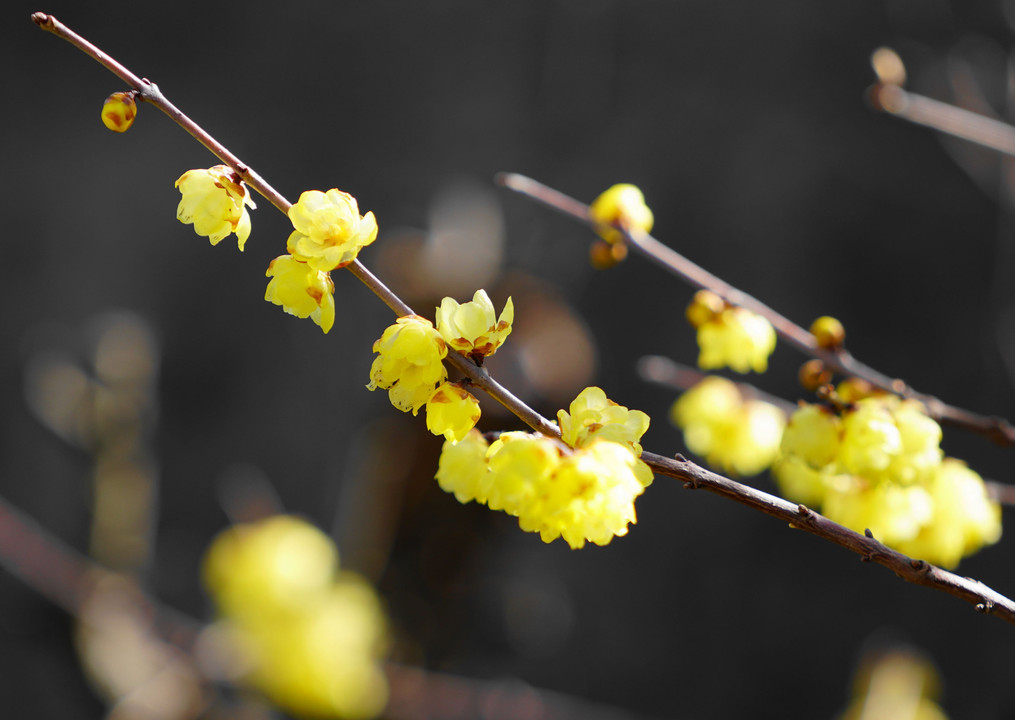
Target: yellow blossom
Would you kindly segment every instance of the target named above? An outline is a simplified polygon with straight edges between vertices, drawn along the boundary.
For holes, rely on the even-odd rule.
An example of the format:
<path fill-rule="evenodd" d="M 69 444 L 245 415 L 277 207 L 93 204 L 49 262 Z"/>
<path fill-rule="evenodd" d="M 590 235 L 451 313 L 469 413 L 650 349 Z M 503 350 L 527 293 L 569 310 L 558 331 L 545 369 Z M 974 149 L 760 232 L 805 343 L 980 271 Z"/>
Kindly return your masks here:
<path fill-rule="evenodd" d="M 305 263 L 299 261 L 290 255 L 276 257 L 270 264 L 265 275 L 271 278 L 265 292 L 265 300 L 281 306 L 287 313 L 302 318 L 310 317 L 326 333 L 332 328 L 335 319 L 334 286 L 329 274 L 315 270 Z"/>
<path fill-rule="evenodd" d="M 445 382 L 436 389 L 426 403 L 427 428 L 435 435 L 444 435 L 447 440 L 457 444 L 475 426 L 481 415 L 479 401 L 459 384 Z"/>
<path fill-rule="evenodd" d="M 397 319 L 396 323 L 388 327 L 373 346 L 373 351 L 378 354 L 371 367 L 368 389 L 373 390 L 379 388 L 389 389 L 389 399 L 394 406 L 404 412 L 412 411 L 414 416 L 431 396 L 438 385 L 447 379 L 447 372 L 442 361 L 448 352 L 446 343 L 429 320 L 418 316 L 405 316 Z"/>
<path fill-rule="evenodd" d="M 719 376 L 709 376 L 684 393 L 673 405 L 671 415 L 674 424 L 683 430 L 685 443 L 692 452 L 705 458 L 709 464 L 723 471 L 741 475 L 754 475 L 769 467 L 777 455 L 786 421 L 784 412 L 775 405 L 756 399 L 745 399 L 735 383 Z"/>
<path fill-rule="evenodd" d="M 492 355 L 511 332 L 514 313 L 512 299 L 509 297 L 499 318 L 495 314 L 495 308 L 484 289 L 476 290 L 472 301 L 461 304 L 449 297 L 445 297 L 436 311 L 436 327 L 450 346 L 460 352 L 477 358 Z"/>
<path fill-rule="evenodd" d="M 130 128 L 135 118 L 137 109 L 133 91 L 125 92 L 113 92 L 104 102 L 101 114 L 102 123 L 109 129 L 115 132 L 124 132 Z"/>
<path fill-rule="evenodd" d="M 347 193 L 334 189 L 325 192 L 313 190 L 303 192 L 297 203 L 290 207 L 288 214 L 295 229 L 288 238 L 287 250 L 300 260 L 306 262 L 315 269 L 326 272 L 347 265 L 355 260 L 361 248 L 372 243 L 376 239 L 378 228 L 372 211 L 361 217 L 356 199 Z"/>
<path fill-rule="evenodd" d="M 569 406 L 569 412 L 560 409 L 557 416 L 563 442 L 576 449 L 584 447 L 599 439 L 607 440 L 623 444 L 630 448 L 637 458 L 643 452 L 639 440 L 649 427 L 650 417 L 640 410 L 631 410 L 608 399 L 602 388 L 591 386 L 582 391 Z M 637 475 L 645 486 L 651 484 L 653 476 L 649 467 L 639 460 L 637 464 Z"/>
<path fill-rule="evenodd" d="M 515 431 L 502 433 L 496 441 L 491 444 L 487 452 L 488 473 L 481 481 L 481 495 L 492 510 L 503 510 L 512 516 L 520 516 L 528 511 L 534 501 L 544 490 L 559 465 L 561 454 L 559 445 L 554 441 L 542 435 Z"/>
<path fill-rule="evenodd" d="M 643 193 L 637 186 L 630 184 L 616 184 L 597 197 L 589 208 L 590 217 L 601 226 L 596 231 L 609 243 L 623 242 L 623 235 L 611 226 L 617 225 L 627 230 L 639 230 L 647 233 L 651 231 L 654 221 L 653 213 L 646 205 Z"/>
<path fill-rule="evenodd" d="M 600 546 L 608 544 L 613 537 L 627 534 L 629 524 L 636 522 L 634 501 L 644 490 L 644 485 L 636 475 L 637 458 L 628 446 L 606 440 L 598 440 L 572 454 L 562 457 L 553 475 L 539 485 L 537 498 L 524 506 L 519 516 L 519 525 L 524 530 L 539 533 L 543 541 L 548 543 L 561 536 L 573 549 L 580 549 L 588 540 Z"/>
<path fill-rule="evenodd" d="M 459 503 L 464 504 L 474 500 L 481 503 L 486 503 L 486 489 L 483 482 L 488 470 L 486 459 L 489 444 L 478 430 L 472 429 L 460 440 L 456 443 L 446 439 L 441 451 L 438 470 L 435 477 L 443 491 L 454 494 Z"/>
<path fill-rule="evenodd" d="M 740 307 L 727 307 L 712 318 L 697 327 L 697 338 L 700 350 L 698 364 L 703 369 L 716 369 L 729 366 L 734 371 L 741 373 L 766 371 L 768 358 L 776 344 L 776 334 L 770 322 L 759 315 Z"/>
<path fill-rule="evenodd" d="M 174 184 L 183 195 L 178 207 L 177 217 L 182 223 L 194 225 L 195 232 L 199 235 L 208 237 L 212 245 L 216 245 L 231 232 L 236 234 L 241 252 L 252 228 L 248 209 L 256 207 L 246 186 L 230 168 L 224 165 L 218 165 L 208 169 L 196 169 L 185 172 Z"/>

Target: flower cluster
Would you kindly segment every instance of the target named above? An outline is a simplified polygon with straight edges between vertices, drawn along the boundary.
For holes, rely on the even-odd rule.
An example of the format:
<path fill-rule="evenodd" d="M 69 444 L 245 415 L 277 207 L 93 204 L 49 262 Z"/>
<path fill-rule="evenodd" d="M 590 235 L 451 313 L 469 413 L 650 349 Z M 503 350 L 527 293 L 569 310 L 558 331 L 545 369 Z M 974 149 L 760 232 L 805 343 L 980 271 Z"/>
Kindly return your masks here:
<path fill-rule="evenodd" d="M 518 518 L 520 529 L 538 533 L 547 544 L 560 536 L 574 549 L 583 547 L 587 540 L 601 546 L 627 533 L 628 525 L 636 522 L 634 501 L 652 481 L 652 471 L 639 458 L 641 436 L 648 427 L 648 417 L 639 411 L 629 410 L 608 400 L 600 388 L 588 388 L 570 405 L 569 412 L 559 411 L 564 443 L 534 433 L 504 432 L 491 444 L 478 431 L 472 430 L 459 443 L 445 442 L 436 476 L 440 487 L 463 503 L 475 501 Z"/>
<path fill-rule="evenodd" d="M 951 568 L 963 557 L 999 539 L 1001 531 L 999 505 L 988 497 L 982 478 L 959 460 L 944 457 L 940 447 L 941 429 L 918 402 L 879 393 L 850 401 L 841 411 L 821 405 L 802 405 L 790 418 L 781 443 L 781 455 L 773 465 L 773 473 L 786 497 L 819 508 L 827 517 L 860 533 L 868 528 L 878 540 L 900 551 Z M 841 386 L 841 397 L 855 395 L 856 385 Z"/>
<path fill-rule="evenodd" d="M 378 354 L 371 368 L 368 389 L 387 388 L 392 405 L 404 412 L 412 411 L 414 415 L 426 405 L 428 429 L 436 435 L 444 435 L 449 442 L 459 442 L 480 419 L 479 401 L 459 383 L 447 382 L 447 371 L 442 361 L 447 355 L 449 346 L 470 356 L 478 363 L 495 352 L 512 330 L 513 304 L 509 297 L 499 318 L 485 290 L 477 290 L 472 301 L 461 304 L 446 297 L 436 311 L 437 326 L 421 316 L 399 317 L 374 344 L 373 351 Z"/>
<path fill-rule="evenodd" d="M 220 533 L 211 544 L 203 563 L 203 580 L 220 613 L 214 636 L 227 643 L 222 656 L 235 658 L 242 681 L 264 693 L 272 702 L 297 715 L 322 718 L 371 718 L 381 713 L 387 700 L 387 684 L 380 662 L 386 648 L 386 621 L 380 602 L 369 584 L 355 573 L 338 570 L 338 554 L 331 540 L 308 522 L 292 516 L 275 516 L 253 523 L 237 525 Z"/>
<path fill-rule="evenodd" d="M 759 399 L 745 397 L 736 383 L 718 376 L 708 376 L 680 396 L 671 408 L 671 419 L 675 425 L 682 429 L 685 443 L 692 452 L 706 459 L 708 464 L 733 475 L 744 476 L 754 475 L 768 468 L 778 454 L 786 419 L 784 411 L 777 406 Z"/>
<path fill-rule="evenodd" d="M 186 224 L 193 224 L 195 232 L 199 235 L 208 237 L 212 245 L 216 245 L 231 232 L 236 234 L 241 252 L 251 230 L 251 222 L 247 208 L 255 208 L 247 187 L 228 166 L 218 165 L 208 169 L 196 169 L 185 172 L 175 183 L 182 195 L 177 212 L 177 219 Z"/>
<path fill-rule="evenodd" d="M 710 291 L 700 290 L 694 297 L 686 311 L 686 316 L 691 325 L 697 329 L 697 338 L 700 350 L 698 364 L 703 369 L 716 369 L 728 367 L 739 373 L 746 373 L 752 370 L 759 373 L 767 371 L 768 358 L 776 346 L 776 334 L 768 320 L 744 308 L 730 305 Z"/>

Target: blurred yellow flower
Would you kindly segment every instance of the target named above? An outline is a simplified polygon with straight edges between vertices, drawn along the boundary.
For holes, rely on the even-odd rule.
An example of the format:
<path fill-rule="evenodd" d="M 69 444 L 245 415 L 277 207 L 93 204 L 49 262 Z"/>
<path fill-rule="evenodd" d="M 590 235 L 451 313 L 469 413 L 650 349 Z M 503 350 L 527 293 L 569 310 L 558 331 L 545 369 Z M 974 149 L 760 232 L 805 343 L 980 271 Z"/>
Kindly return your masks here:
<path fill-rule="evenodd" d="M 599 224 L 597 231 L 603 239 L 610 243 L 623 242 L 623 235 L 611 226 L 616 225 L 628 230 L 640 230 L 646 233 L 651 231 L 654 221 L 653 213 L 646 204 L 643 193 L 637 186 L 630 184 L 616 184 L 597 197 L 590 206 L 589 213 L 592 219 Z"/>
<path fill-rule="evenodd" d="M 461 304 L 449 297 L 445 297 L 436 311 L 436 327 L 450 346 L 456 350 L 477 359 L 494 354 L 497 349 L 511 332 L 514 313 L 512 299 L 509 297 L 499 318 L 496 317 L 495 308 L 484 289 L 476 290 L 472 301 Z"/>
<path fill-rule="evenodd" d="M 334 286 L 328 273 L 315 270 L 306 263 L 298 261 L 292 255 L 284 255 L 276 258 L 270 263 L 265 275 L 271 278 L 265 292 L 265 300 L 281 306 L 288 313 L 301 318 L 310 317 L 326 333 L 332 328 L 335 319 Z"/>
<path fill-rule="evenodd" d="M 208 169 L 196 169 L 185 172 L 175 183 L 182 195 L 176 216 L 182 223 L 194 225 L 195 232 L 199 235 L 208 237 L 212 245 L 216 245 L 231 232 L 236 234 L 241 252 L 251 231 L 251 222 L 247 208 L 256 208 L 246 186 L 230 168 L 224 165 L 218 165 Z"/>
<path fill-rule="evenodd" d="M 698 364 L 703 369 L 717 369 L 726 367 L 743 374 L 752 370 L 761 373 L 766 371 L 768 358 L 776 344 L 776 334 L 770 322 L 759 315 L 740 307 L 728 307 L 708 321 L 697 327 L 697 338 L 700 350 Z"/>
<path fill-rule="evenodd" d="M 347 193 L 334 189 L 325 192 L 313 190 L 303 192 L 297 203 L 290 207 L 288 214 L 295 229 L 290 235 L 287 242 L 287 250 L 298 259 L 307 263 L 316 270 L 327 272 L 346 265 L 355 260 L 361 248 L 372 243 L 376 239 L 378 228 L 372 211 L 361 217 L 356 199 Z"/>

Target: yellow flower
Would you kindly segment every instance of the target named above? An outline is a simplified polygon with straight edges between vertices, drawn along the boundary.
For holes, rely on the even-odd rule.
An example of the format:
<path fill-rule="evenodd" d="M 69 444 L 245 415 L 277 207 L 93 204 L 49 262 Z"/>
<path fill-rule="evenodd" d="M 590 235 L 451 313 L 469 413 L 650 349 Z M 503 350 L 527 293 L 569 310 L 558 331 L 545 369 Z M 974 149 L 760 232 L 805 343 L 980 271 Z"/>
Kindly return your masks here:
<path fill-rule="evenodd" d="M 542 435 L 522 432 L 505 432 L 488 448 L 487 455 L 488 473 L 482 480 L 481 493 L 489 507 L 494 510 L 503 510 L 512 516 L 520 516 L 528 511 L 532 503 L 544 490 L 560 463 L 560 447 L 556 442 Z"/>
<path fill-rule="evenodd" d="M 298 259 L 307 263 L 315 269 L 326 272 L 347 265 L 355 260 L 361 248 L 372 243 L 376 238 L 378 230 L 373 212 L 360 216 L 356 199 L 347 193 L 334 189 L 325 192 L 313 190 L 303 192 L 296 204 L 291 206 L 288 213 L 295 229 L 288 238 L 287 250 Z"/>
<path fill-rule="evenodd" d="M 740 373 L 767 371 L 767 359 L 776 346 L 776 334 L 770 322 L 759 315 L 739 307 L 728 307 L 697 327 L 697 338 L 700 350 L 698 364 L 703 369 L 717 369 L 727 366 Z"/>
<path fill-rule="evenodd" d="M 590 217 L 599 225 L 597 232 L 609 243 L 623 242 L 623 235 L 611 226 L 616 225 L 628 230 L 640 230 L 646 233 L 651 231 L 654 221 L 653 213 L 646 205 L 642 191 L 633 184 L 617 184 L 607 190 L 594 200 L 589 209 Z"/>
<path fill-rule="evenodd" d="M 472 301 L 461 304 L 449 297 L 445 297 L 436 311 L 436 327 L 450 346 L 461 353 L 472 356 L 476 359 L 493 354 L 511 332 L 514 313 L 512 299 L 509 297 L 499 319 L 495 316 L 495 308 L 484 289 L 476 290 Z"/>
<path fill-rule="evenodd" d="M 109 129 L 115 132 L 124 132 L 130 128 L 135 118 L 137 109 L 134 98 L 135 92 L 113 92 L 104 102 L 101 114 L 102 123 Z"/>
<path fill-rule="evenodd" d="M 247 207 L 256 208 L 246 186 L 230 168 L 224 165 L 218 165 L 206 170 L 198 169 L 187 171 L 174 183 L 182 195 L 177 214 L 178 219 L 185 224 L 193 224 L 196 233 L 209 239 L 214 246 L 233 231 L 236 235 L 241 252 L 252 228 Z"/>
<path fill-rule="evenodd" d="M 235 618 L 254 617 L 299 611 L 308 597 L 325 590 L 333 582 L 338 562 L 338 554 L 331 540 L 312 524 L 296 516 L 278 515 L 257 522 L 235 525 L 217 535 L 205 555 L 202 568 L 203 582 L 222 614 Z"/>
<path fill-rule="evenodd" d="M 472 429 L 459 442 L 455 443 L 448 440 L 443 445 L 439 460 L 439 466 L 435 477 L 443 491 L 454 494 L 459 503 L 465 504 L 474 500 L 481 503 L 487 502 L 483 480 L 487 473 L 486 457 L 489 446 L 482 434 L 478 430 Z"/>
<path fill-rule="evenodd" d="M 519 525 L 524 531 L 539 532 L 542 540 L 548 543 L 562 536 L 572 549 L 580 549 L 588 541 L 605 546 L 616 536 L 626 535 L 629 524 L 636 522 L 634 499 L 644 491 L 644 485 L 636 475 L 637 458 L 627 445 L 599 439 L 588 446 L 562 458 L 552 476 L 538 485 L 536 498 L 524 506 L 519 516 Z"/>
<path fill-rule="evenodd" d="M 650 419 L 646 413 L 638 410 L 631 410 L 608 399 L 605 393 L 601 388 L 593 386 L 583 390 L 569 406 L 569 412 L 560 409 L 557 415 L 563 441 L 568 445 L 574 448 L 584 447 L 595 439 L 605 439 L 626 444 L 639 456 L 642 450 L 639 440 L 649 427 Z"/>
<path fill-rule="evenodd" d="M 709 464 L 723 471 L 741 475 L 755 475 L 771 465 L 778 452 L 786 421 L 784 412 L 774 405 L 760 400 L 744 398 L 734 382 L 717 376 L 709 376 L 681 395 L 670 410 L 673 423 L 683 430 L 685 443 L 692 452 L 705 458 Z"/>
<path fill-rule="evenodd" d="M 297 260 L 290 255 L 276 257 L 270 264 L 265 275 L 271 278 L 265 292 L 265 300 L 281 306 L 287 313 L 302 318 L 310 317 L 326 334 L 333 325 L 335 317 L 334 286 L 329 274 L 314 270 L 307 264 Z"/>
<path fill-rule="evenodd" d="M 397 319 L 396 323 L 388 327 L 373 346 L 373 351 L 378 354 L 371 367 L 368 389 L 373 390 L 379 388 L 389 389 L 389 399 L 394 406 L 404 412 L 412 411 L 414 416 L 431 396 L 438 385 L 447 379 L 447 372 L 442 361 L 448 351 L 445 341 L 429 321 L 419 316 L 405 316 Z"/>
<path fill-rule="evenodd" d="M 445 382 L 436 389 L 426 403 L 427 427 L 434 435 L 444 435 L 447 440 L 457 443 L 474 428 L 481 415 L 479 403 L 475 397 L 458 384 Z"/>

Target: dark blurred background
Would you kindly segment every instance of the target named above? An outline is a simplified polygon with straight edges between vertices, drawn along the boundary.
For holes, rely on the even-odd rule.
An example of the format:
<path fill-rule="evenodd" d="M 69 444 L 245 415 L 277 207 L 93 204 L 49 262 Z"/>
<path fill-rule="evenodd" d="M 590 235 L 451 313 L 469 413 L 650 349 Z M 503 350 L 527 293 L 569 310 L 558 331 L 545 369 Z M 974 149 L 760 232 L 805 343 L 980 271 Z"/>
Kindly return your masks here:
<path fill-rule="evenodd" d="M 447 293 L 463 301 L 484 286 L 499 307 L 510 293 L 517 308 L 516 334 L 490 363 L 497 377 L 550 417 L 589 383 L 654 418 L 643 443 L 660 454 L 684 451 L 666 416 L 675 394 L 637 379 L 634 364 L 646 353 L 695 362 L 694 336 L 681 317 L 692 291 L 636 257 L 605 273 L 588 266 L 588 231 L 493 185 L 497 171 L 521 171 L 586 201 L 617 181 L 637 183 L 655 211 L 657 237 L 804 325 L 823 313 L 841 318 L 856 356 L 923 391 L 988 414 L 1015 417 L 1015 228 L 1004 170 L 994 155 L 875 112 L 865 102 L 872 50 L 890 44 L 907 62 L 910 88 L 950 102 L 984 100 L 1001 116 L 1008 112 L 1015 2 L 882 1 L 440 0 L 304 3 L 55 3 L 8 3 L 0 30 L 0 74 L 5 92 L 0 397 L 0 493 L 76 549 L 88 548 L 94 457 L 48 429 L 26 393 L 26 378 L 46 359 L 93 372 L 96 343 L 111 311 L 128 313 L 151 331 L 157 351 L 149 448 L 158 509 L 153 552 L 144 569 L 152 594 L 191 616 L 209 617 L 197 569 L 210 538 L 228 523 L 229 497 L 272 486 L 281 505 L 334 533 L 346 564 L 376 581 L 392 614 L 399 660 L 478 679 L 508 678 L 627 709 L 636 716 L 676 718 L 834 718 L 848 703 L 852 672 L 868 644 L 886 636 L 916 645 L 934 660 L 943 680 L 943 705 L 954 719 L 1015 716 L 1015 631 L 953 598 L 909 585 L 833 546 L 729 502 L 660 478 L 638 502 L 638 524 L 606 548 L 546 545 L 502 514 L 459 504 L 432 481 L 440 444 L 418 419 L 396 413 L 383 393 L 366 392 L 372 345 L 392 315 L 348 274 L 335 273 L 338 318 L 329 336 L 262 300 L 267 262 L 283 251 L 290 224 L 261 197 L 244 254 L 230 237 L 214 248 L 175 219 L 177 176 L 217 161 L 150 105 L 126 135 L 110 134 L 98 121 L 102 100 L 122 84 L 92 60 L 31 24 L 31 11 L 49 11 L 161 89 L 293 202 L 304 189 L 342 188 L 379 217 L 380 237 L 361 257 L 424 315 Z M 5 571 L 0 576 L 0 705 L 4 717 L 101 718 L 105 709 L 77 666 L 69 617 Z M 991 479 L 1010 481 L 1013 451 L 947 428 L 944 448 Z M 1003 539 L 959 568 L 1009 596 L 1015 592 L 1012 540 Z M 794 400 L 800 355 L 780 345 L 760 386 Z M 482 430 L 519 426 L 485 401 Z M 772 491 L 767 474 L 750 482 Z"/>

